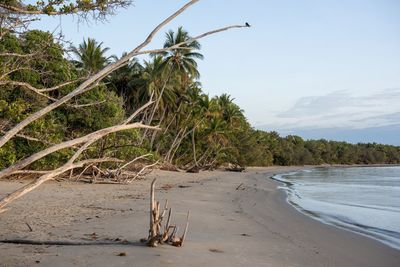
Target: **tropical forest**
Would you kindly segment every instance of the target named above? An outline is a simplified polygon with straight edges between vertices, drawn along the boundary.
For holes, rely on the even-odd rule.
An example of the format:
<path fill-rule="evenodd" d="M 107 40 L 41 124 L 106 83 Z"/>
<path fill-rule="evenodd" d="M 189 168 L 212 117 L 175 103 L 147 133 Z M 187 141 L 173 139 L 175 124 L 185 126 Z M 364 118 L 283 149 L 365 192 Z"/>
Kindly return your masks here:
<path fill-rule="evenodd" d="M 304 140 L 300 137 L 291 135 L 284 137 L 273 131 L 269 132 L 254 129 L 247 121 L 244 113 L 228 92 L 219 96 L 209 96 L 201 85 L 201 75 L 197 68 L 197 62 L 203 59 L 200 43 L 196 41 L 184 46 L 184 50 L 178 49 L 152 54 L 142 62 L 134 58 L 127 64 L 109 75 L 93 89 L 84 93 L 67 105 L 62 106 L 26 127 L 22 133 L 11 140 L 0 149 L 0 168 L 6 168 L 16 162 L 51 145 L 87 134 L 122 122 L 139 107 L 154 99 L 154 103 L 136 119 L 157 126 L 160 130 L 134 129 L 112 134 L 98 141 L 86 152 L 88 157 L 99 156 L 115 157 L 126 161 L 148 153 L 151 160 L 185 169 L 193 168 L 210 169 L 229 163 L 241 166 L 344 164 L 400 163 L 400 148 L 388 145 L 372 144 L 359 144 L 322 140 Z M 31 30 L 19 35 L 8 33 L 0 41 L 0 51 L 4 54 L 1 59 L 2 63 L 0 102 L 1 132 L 5 132 L 13 125 L 72 91 L 86 77 L 100 70 L 119 58 L 107 54 L 108 48 L 99 41 L 89 38 L 75 47 L 64 47 L 54 39 L 50 33 L 36 30 Z M 44 170 L 60 166 L 75 152 L 72 147 L 48 155 L 32 164 L 34 170 Z M 190 34 L 183 27 L 165 33 L 164 48 L 189 40 Z M 48 52 L 39 58 L 29 56 L 44 48 Z M 24 60 L 11 54 L 27 55 Z M 10 69 L 18 63 L 18 69 Z"/>
<path fill-rule="evenodd" d="M 72 9 L 52 1 L 46 6 L 39 5 L 19 11 L 17 5 L 9 4 L 1 29 L 0 48 L 0 135 L 2 139 L 0 149 L 0 167 L 3 177 L 18 174 L 35 174 L 59 168 L 78 159 L 83 163 L 59 170 L 61 175 L 67 171 L 79 173 L 88 169 L 107 169 L 136 162 L 144 162 L 146 166 L 193 171 L 210 170 L 227 165 L 240 167 L 253 166 L 288 165 L 351 164 L 400 164 L 400 147 L 373 143 L 359 144 L 325 140 L 305 140 L 296 135 L 280 136 L 276 131 L 262 131 L 254 128 L 246 119 L 245 112 L 237 105 L 227 89 L 225 94 L 214 96 L 209 95 L 201 83 L 201 74 L 198 69 L 198 62 L 206 59 L 202 53 L 200 39 L 205 36 L 234 28 L 247 28 L 251 25 L 235 25 L 194 37 L 182 27 L 168 30 L 165 34 L 163 48 L 142 52 L 138 49 L 119 55 L 110 55 L 109 50 L 102 41 L 89 38 L 85 39 L 79 44 L 69 44 L 50 32 L 20 27 L 31 14 L 83 14 L 91 9 L 100 17 L 107 15 L 108 9 L 100 9 L 102 3 L 98 1 L 86 6 L 78 1 L 78 6 Z M 115 1 L 115 5 L 123 6 L 125 1 Z"/>

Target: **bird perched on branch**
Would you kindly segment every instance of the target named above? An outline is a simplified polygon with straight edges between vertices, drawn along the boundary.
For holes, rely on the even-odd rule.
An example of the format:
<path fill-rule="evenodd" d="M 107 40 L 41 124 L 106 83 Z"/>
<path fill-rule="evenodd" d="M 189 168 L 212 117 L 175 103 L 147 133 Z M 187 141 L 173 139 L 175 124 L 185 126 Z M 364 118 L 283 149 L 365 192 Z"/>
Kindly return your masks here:
<path fill-rule="evenodd" d="M 251 26 L 247 21 L 245 24 L 246 27 L 251 27 Z"/>

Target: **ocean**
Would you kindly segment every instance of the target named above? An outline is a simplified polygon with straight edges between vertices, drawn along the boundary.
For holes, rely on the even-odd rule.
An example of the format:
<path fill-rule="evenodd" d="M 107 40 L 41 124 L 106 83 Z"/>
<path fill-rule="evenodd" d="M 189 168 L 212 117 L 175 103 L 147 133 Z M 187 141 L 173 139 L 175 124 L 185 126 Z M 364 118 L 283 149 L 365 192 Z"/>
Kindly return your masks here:
<path fill-rule="evenodd" d="M 319 221 L 355 232 L 373 238 L 394 248 L 400 249 L 400 167 L 355 167 L 333 168 L 318 168 L 273 176 L 273 179 L 283 182 L 282 188 L 288 192 L 288 202 L 300 211 Z"/>

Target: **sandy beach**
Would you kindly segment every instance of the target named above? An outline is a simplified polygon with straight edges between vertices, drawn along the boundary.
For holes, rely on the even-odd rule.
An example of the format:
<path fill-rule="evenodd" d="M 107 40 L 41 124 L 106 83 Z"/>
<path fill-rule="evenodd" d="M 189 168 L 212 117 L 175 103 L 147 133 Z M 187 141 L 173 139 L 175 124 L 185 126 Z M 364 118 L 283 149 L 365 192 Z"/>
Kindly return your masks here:
<path fill-rule="evenodd" d="M 271 167 L 269 168 L 251 168 L 243 173 L 238 173 L 219 171 L 191 174 L 176 172 L 155 171 L 144 179 L 129 185 L 110 185 L 55 182 L 48 183 L 10 205 L 10 210 L 0 215 L 0 240 L 23 239 L 50 241 L 86 241 L 94 244 L 82 246 L 65 246 L 0 244 L 0 266 L 220 266 L 400 266 L 400 252 L 372 239 L 327 225 L 314 220 L 300 213 L 286 203 L 285 193 L 277 188 L 278 183 L 267 178 L 274 174 L 299 169 L 301 167 Z M 187 239 L 182 249 L 166 245 L 155 248 L 149 248 L 140 243 L 140 239 L 147 236 L 148 226 L 149 188 L 152 178 L 157 178 L 156 197 L 161 201 L 168 199 L 173 209 L 173 222 L 183 227 L 187 210 L 192 211 Z M 0 197 L 21 186 L 22 182 L 10 181 L 0 181 Z M 106 245 L 97 245 L 96 242 L 116 239 L 128 241 L 124 244 Z M 127 256 L 117 256 L 123 252 Z"/>

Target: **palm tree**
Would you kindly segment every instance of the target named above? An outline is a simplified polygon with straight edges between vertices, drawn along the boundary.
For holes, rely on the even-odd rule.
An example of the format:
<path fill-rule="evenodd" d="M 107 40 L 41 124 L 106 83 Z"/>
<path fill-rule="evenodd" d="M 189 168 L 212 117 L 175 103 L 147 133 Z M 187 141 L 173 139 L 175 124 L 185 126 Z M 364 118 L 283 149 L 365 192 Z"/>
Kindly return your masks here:
<path fill-rule="evenodd" d="M 239 106 L 232 102 L 234 100 L 230 95 L 226 94 L 222 94 L 221 96 L 217 97 L 217 101 L 221 112 L 222 118 L 227 122 L 229 126 L 233 127 L 237 127 L 240 126 L 240 122 L 245 120 L 245 118 L 243 114 L 243 110 L 241 110 Z"/>
<path fill-rule="evenodd" d="M 169 68 L 177 72 L 183 79 L 187 81 L 191 78 L 193 79 L 197 79 L 201 76 L 197 69 L 197 65 L 196 58 L 201 60 L 204 58 L 203 55 L 195 51 L 201 48 L 200 42 L 194 41 L 187 44 L 183 45 L 179 48 L 175 49 L 162 53 L 165 61 L 165 65 Z M 190 40 L 191 37 L 189 36 L 188 32 L 184 30 L 182 26 L 178 28 L 176 33 L 171 30 L 166 33 L 166 40 L 164 44 L 164 49 L 180 43 Z"/>
<path fill-rule="evenodd" d="M 172 83 L 164 71 L 165 66 L 163 57 L 160 55 L 153 55 L 152 60 L 144 62 L 144 69 L 143 69 L 140 81 L 140 96 L 143 102 L 149 99 L 155 100 L 155 103 L 146 120 L 149 125 L 153 120 L 158 118 L 158 124 L 161 124 L 164 119 L 168 114 L 169 111 L 176 109 L 176 93 Z M 157 132 L 153 132 L 150 144 L 150 147 L 152 147 Z M 142 143 L 148 134 L 147 128 L 144 132 L 140 143 Z"/>
<path fill-rule="evenodd" d="M 167 86 L 173 82 L 176 89 L 180 83 L 183 88 L 188 87 L 190 79 L 198 79 L 200 75 L 197 69 L 197 63 L 194 59 L 203 59 L 203 55 L 192 50 L 200 50 L 200 44 L 196 41 L 191 42 L 191 43 L 183 45 L 178 49 L 173 49 L 169 51 L 160 53 L 152 54 L 154 58 L 154 62 L 158 62 L 162 58 L 162 62 L 156 70 L 162 72 L 156 74 L 162 77 L 164 81 L 159 89 L 160 92 L 158 96 L 155 96 L 156 102 L 150 119 L 151 121 L 159 107 L 161 99 Z M 166 40 L 164 44 L 164 48 L 167 48 L 190 39 L 188 32 L 179 27 L 177 32 L 175 33 L 171 30 L 166 33 Z"/>
<path fill-rule="evenodd" d="M 166 81 L 167 79 L 164 72 L 164 59 L 159 55 L 154 57 L 151 61 L 144 61 L 144 68 L 142 74 L 142 85 L 147 95 L 147 99 L 151 97 L 158 100 L 158 108 L 163 109 L 168 101 L 170 104 L 174 102 L 174 90 L 173 86 Z"/>
<path fill-rule="evenodd" d="M 136 58 L 133 58 L 129 63 L 114 71 L 108 78 L 111 89 L 124 99 L 125 107 L 129 112 L 136 108 L 141 104 L 140 99 L 142 99 L 140 87 L 142 83 L 142 75 L 144 68 L 139 62 Z M 127 54 L 123 52 L 122 57 Z M 117 56 L 114 60 L 118 60 Z"/>
<path fill-rule="evenodd" d="M 178 93 L 178 91 L 185 91 L 193 80 L 199 78 L 199 73 L 197 69 L 197 63 L 194 59 L 203 59 L 203 55 L 193 51 L 200 49 L 200 44 L 196 41 L 183 45 L 178 49 L 173 49 L 169 51 L 160 53 L 152 54 L 155 63 L 162 59 L 161 65 L 156 69 L 158 78 L 153 80 L 152 86 L 158 88 L 153 88 L 153 92 L 160 92 L 157 94 L 150 94 L 156 102 L 150 115 L 147 123 L 151 123 L 156 114 L 156 112 L 161 110 L 161 114 L 159 122 L 160 124 L 165 117 L 166 107 L 162 107 L 163 103 L 164 93 L 167 88 L 171 89 L 167 97 L 171 100 L 170 96 Z M 164 49 L 191 39 L 188 33 L 180 26 L 175 34 L 171 29 L 166 35 L 166 40 L 164 44 Z M 172 101 L 174 107 L 181 105 L 177 102 L 183 100 L 179 96 L 174 104 Z M 161 85 L 154 82 L 159 81 L 161 76 L 162 80 Z M 146 129 L 143 137 L 144 139 L 147 133 Z M 151 143 L 153 143 L 155 134 L 153 136 Z M 178 90 L 183 88 L 185 90 Z"/>
<path fill-rule="evenodd" d="M 103 42 L 99 43 L 94 39 L 88 38 L 87 41 L 85 40 L 77 47 L 72 47 L 72 52 L 78 59 L 74 62 L 78 65 L 76 66 L 88 71 L 89 73 L 93 73 L 97 72 L 103 68 L 110 63 L 110 62 L 115 56 L 106 57 L 106 53 L 110 48 L 102 48 Z"/>

